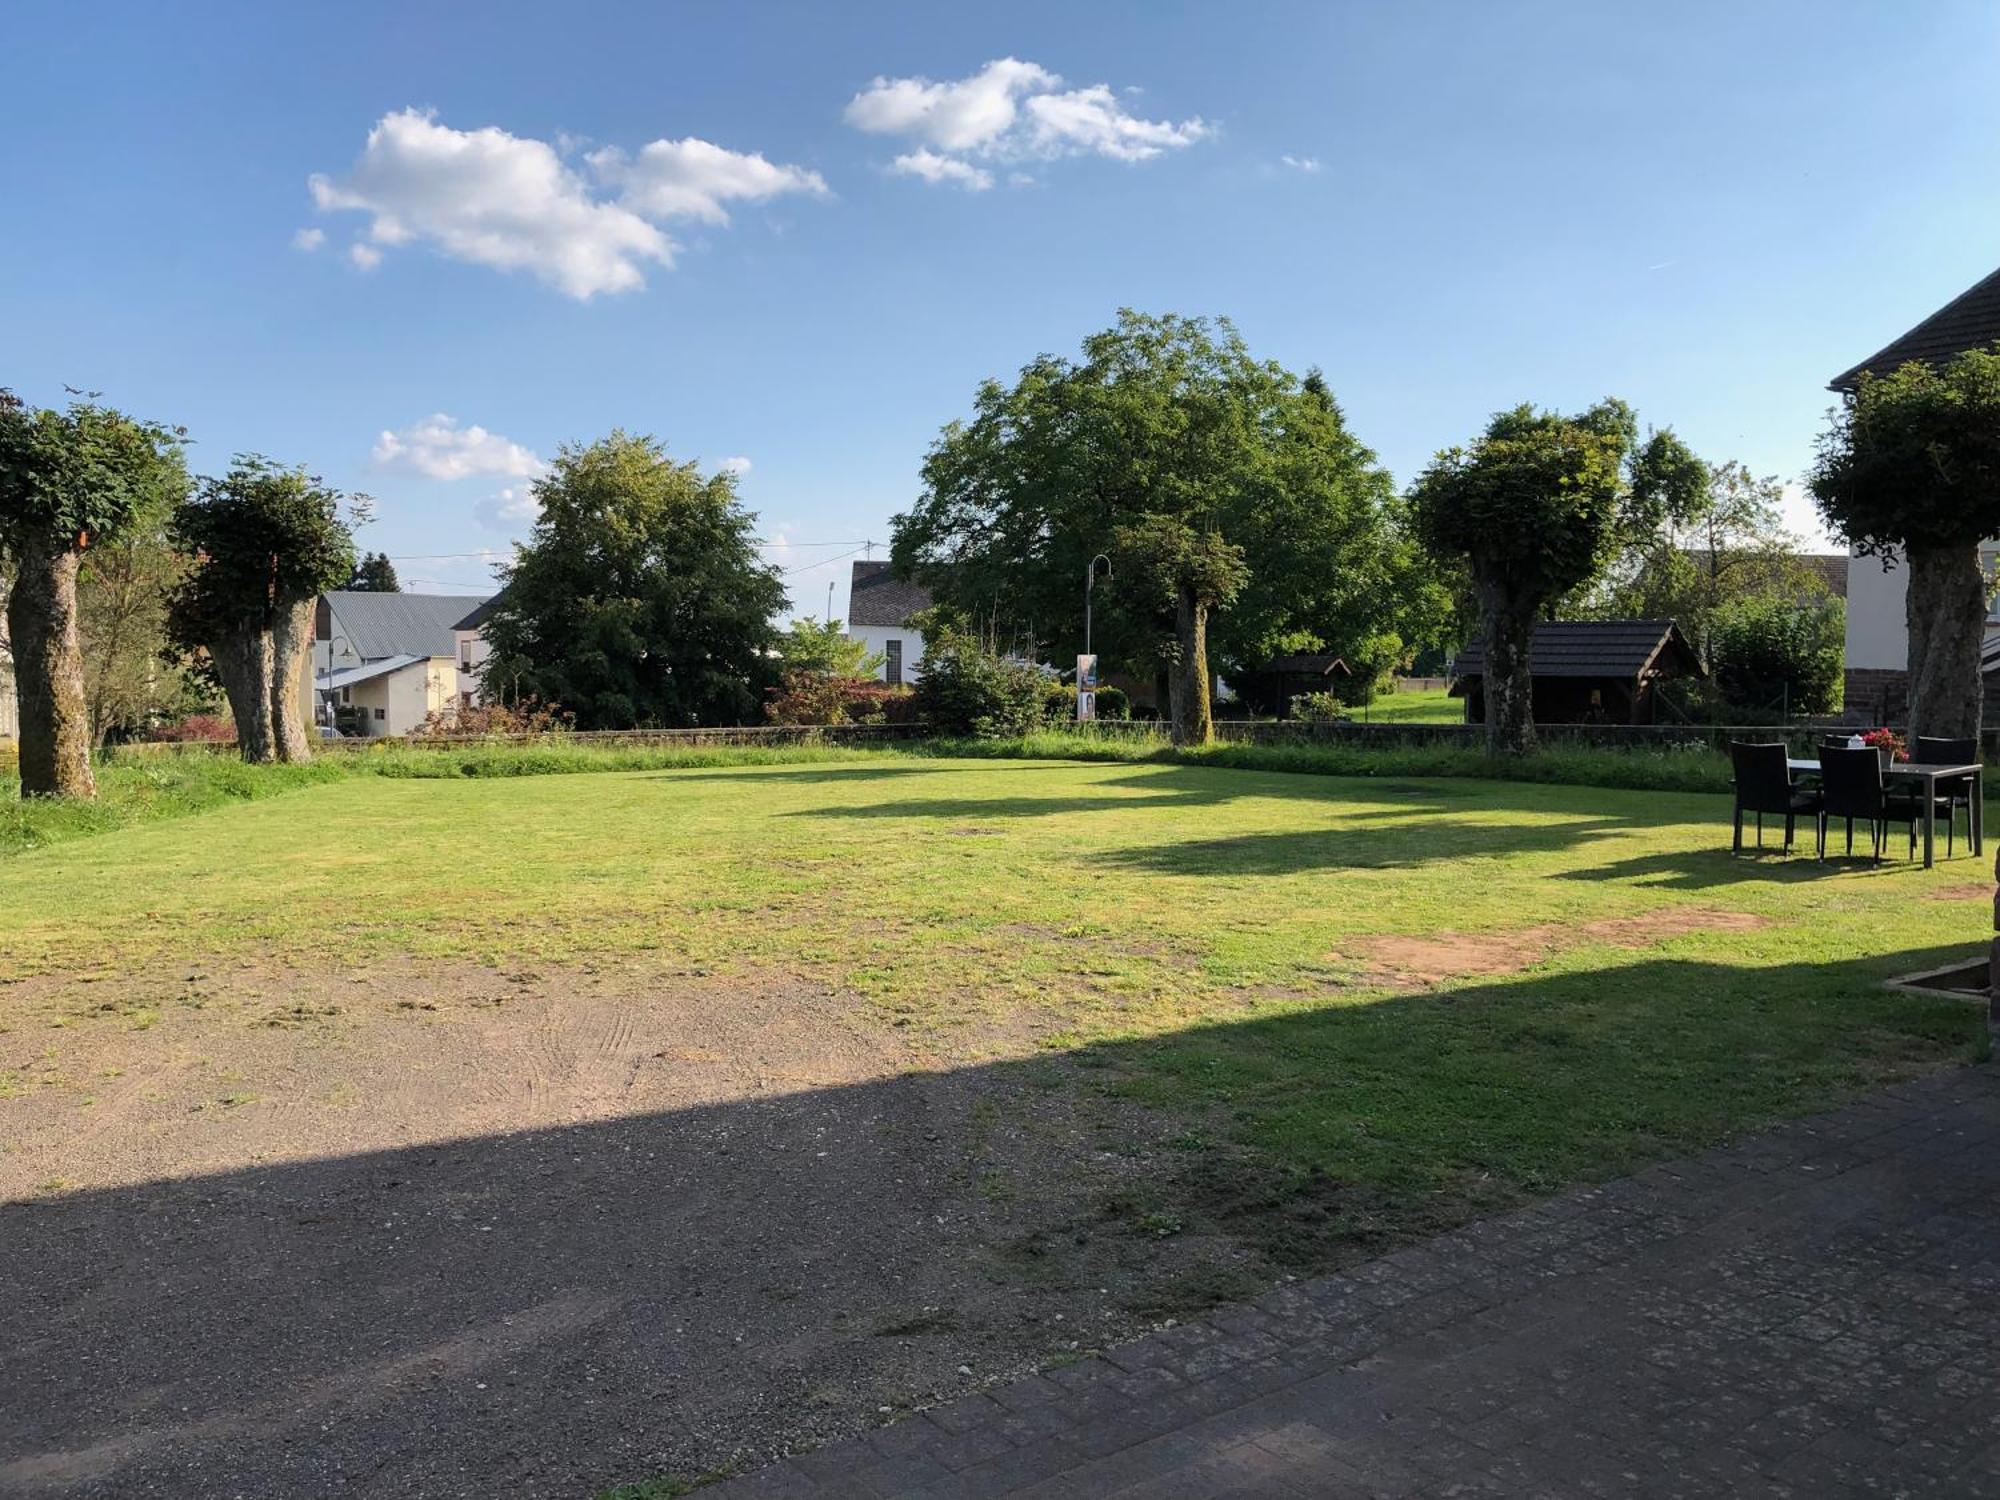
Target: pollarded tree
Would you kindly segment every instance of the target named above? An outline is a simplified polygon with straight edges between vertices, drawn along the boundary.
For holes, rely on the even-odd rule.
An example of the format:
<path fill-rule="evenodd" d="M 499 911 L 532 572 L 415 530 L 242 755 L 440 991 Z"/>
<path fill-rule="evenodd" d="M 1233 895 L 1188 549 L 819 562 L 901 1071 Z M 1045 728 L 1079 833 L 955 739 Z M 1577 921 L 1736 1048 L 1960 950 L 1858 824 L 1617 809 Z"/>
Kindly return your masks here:
<path fill-rule="evenodd" d="M 356 562 L 349 517 L 366 516 L 366 497 L 344 497 L 301 469 L 285 467 L 259 455 L 239 455 L 225 476 L 201 480 L 196 492 L 175 511 L 171 535 L 194 563 L 169 604 L 169 631 L 182 653 L 206 652 L 230 703 L 245 761 L 305 761 L 311 757 L 311 742 L 299 703 L 312 635 L 313 607 L 318 594 L 348 579 Z"/>
<path fill-rule="evenodd" d="M 1167 660 L 1170 673 L 1171 736 L 1175 745 L 1205 745 L 1213 739 L 1207 635 L 1209 613 L 1236 600 L 1250 577 L 1240 548 L 1212 531 L 1198 531 L 1174 517 L 1150 516 L 1116 532 L 1117 553 L 1173 618 L 1173 636 L 1158 653 Z"/>
<path fill-rule="evenodd" d="M 1623 544 L 1696 505 L 1707 487 L 1707 470 L 1669 431 L 1656 432 L 1641 444 L 1632 410 L 1622 402 L 1607 399 L 1574 418 L 1521 406 L 1495 416 L 1472 448 L 1442 451 L 1415 483 L 1410 498 L 1418 534 L 1440 561 L 1463 558 L 1469 566 L 1485 647 L 1483 688 L 1489 753 L 1524 753 L 1534 746 L 1529 648 L 1534 624 L 1556 600 L 1588 587 Z"/>
<path fill-rule="evenodd" d="M 703 475 L 693 463 L 675 463 L 652 437 L 616 431 L 596 443 L 565 445 L 548 473 L 532 487 L 541 511 L 529 540 L 519 546 L 483 632 L 492 649 L 483 680 L 496 698 L 528 694 L 572 712 L 580 729 L 733 724 L 755 718 L 778 636 L 771 620 L 787 603 L 781 576 L 759 557 L 752 515 L 737 500 L 734 473 Z"/>
<path fill-rule="evenodd" d="M 91 733 L 78 628 L 77 579 L 85 549 L 116 535 L 139 513 L 170 503 L 188 483 L 181 455 L 182 433 L 139 421 L 83 398 L 62 411 L 31 408 L 10 392 L 0 389 L 0 547 L 15 574 L 7 603 L 8 632 L 17 681 L 22 796 L 94 796 L 95 786 L 89 759 Z"/>
<path fill-rule="evenodd" d="M 1993 351 L 1967 351 L 1940 369 L 1913 362 L 1882 378 L 1864 375 L 1848 404 L 1834 413 L 1820 446 L 1810 485 L 1829 529 L 1864 555 L 1906 560 L 1910 733 L 1947 737 L 1977 736 L 1981 717 L 1980 659 L 1990 586 L 1979 565 L 1979 542 L 2000 532 L 2000 345 Z"/>

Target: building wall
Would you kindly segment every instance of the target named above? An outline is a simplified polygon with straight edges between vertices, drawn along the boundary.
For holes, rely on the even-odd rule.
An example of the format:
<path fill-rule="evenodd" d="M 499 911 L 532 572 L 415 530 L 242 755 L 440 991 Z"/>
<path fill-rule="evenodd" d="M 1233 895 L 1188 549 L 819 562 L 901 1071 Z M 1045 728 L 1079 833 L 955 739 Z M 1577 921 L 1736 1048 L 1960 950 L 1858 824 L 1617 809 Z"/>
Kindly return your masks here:
<path fill-rule="evenodd" d="M 366 737 L 403 736 L 420 727 L 431 712 L 443 713 L 456 702 L 457 664 L 450 658 L 434 657 L 392 673 L 350 686 L 348 704 L 363 711 L 362 730 Z"/>
<path fill-rule="evenodd" d="M 1849 563 L 1845 650 L 1844 705 L 1848 716 L 1898 724 L 1907 716 L 1907 679 L 1906 574 L 1899 561 L 1885 569 L 1879 558 L 1852 556 Z M 1981 563 L 1991 578 L 2000 559 L 2000 543 L 1981 544 Z M 1989 647 L 2000 635 L 2000 612 L 1989 606 L 1985 635 Z"/>
<path fill-rule="evenodd" d="M 457 700 L 467 701 L 472 706 L 479 706 L 483 701 L 479 672 L 492 654 L 491 647 L 477 629 L 455 631 L 455 638 L 457 647 L 456 680 L 453 690 Z"/>
<path fill-rule="evenodd" d="M 902 682 L 913 683 L 919 675 L 924 653 L 924 639 L 920 632 L 905 626 L 850 625 L 845 632 L 848 638 L 863 642 L 876 654 L 887 657 L 889 641 L 900 641 L 902 657 Z M 887 663 L 875 673 L 878 678 L 887 681 Z"/>

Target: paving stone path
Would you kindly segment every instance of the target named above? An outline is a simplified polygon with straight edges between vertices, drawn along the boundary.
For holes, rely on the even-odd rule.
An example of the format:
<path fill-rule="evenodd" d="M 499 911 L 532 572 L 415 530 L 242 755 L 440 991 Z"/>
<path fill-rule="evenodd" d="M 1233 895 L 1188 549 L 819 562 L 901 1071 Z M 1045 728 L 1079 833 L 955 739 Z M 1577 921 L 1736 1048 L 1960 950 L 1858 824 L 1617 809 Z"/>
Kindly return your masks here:
<path fill-rule="evenodd" d="M 1979 1067 L 1921 1081 L 1698 1157 L 1521 1211 L 1059 1369 L 922 1413 L 850 1442 L 791 1458 L 702 1492 L 715 1500 L 986 1497 L 1203 1500 L 1368 1496 L 2000 1496 L 2000 1073 Z"/>

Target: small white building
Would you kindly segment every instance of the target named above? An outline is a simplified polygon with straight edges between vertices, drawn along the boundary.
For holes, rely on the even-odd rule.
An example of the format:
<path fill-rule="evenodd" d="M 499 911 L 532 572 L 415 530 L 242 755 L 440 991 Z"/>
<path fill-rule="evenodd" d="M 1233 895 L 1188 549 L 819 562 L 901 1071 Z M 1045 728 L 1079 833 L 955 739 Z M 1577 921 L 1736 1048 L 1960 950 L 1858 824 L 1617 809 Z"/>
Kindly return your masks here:
<path fill-rule="evenodd" d="M 878 674 L 889 685 L 914 682 L 920 673 L 925 649 L 922 634 L 908 625 L 909 617 L 931 607 L 930 593 L 916 584 L 894 578 L 887 561 L 856 561 L 852 566 L 846 635 L 865 644 L 884 661 Z"/>
<path fill-rule="evenodd" d="M 478 701 L 478 669 L 489 653 L 474 620 L 490 602 L 460 596 L 361 591 L 331 591 L 318 600 L 313 661 L 318 723 L 364 737 L 403 736 L 421 727 L 430 715 L 448 716 Z"/>
<path fill-rule="evenodd" d="M 1901 722 L 1908 713 L 1908 643 L 1905 606 L 1907 577 L 1899 563 L 1885 570 L 1879 557 L 1852 556 L 1848 563 L 1845 656 L 1845 703 L 1850 715 L 1881 723 Z M 1866 360 L 1832 380 L 1830 389 L 1851 396 L 1863 374 L 1886 375 L 1909 361 L 1941 364 L 1969 349 L 1991 347 L 2000 337 L 2000 271 L 1996 271 Z M 1990 704 L 1996 687 L 1996 658 L 2000 656 L 2000 613 L 1988 607 L 1985 656 Z M 1991 578 L 2000 555 L 2000 541 L 1990 541 L 1981 547 L 1982 564 Z"/>

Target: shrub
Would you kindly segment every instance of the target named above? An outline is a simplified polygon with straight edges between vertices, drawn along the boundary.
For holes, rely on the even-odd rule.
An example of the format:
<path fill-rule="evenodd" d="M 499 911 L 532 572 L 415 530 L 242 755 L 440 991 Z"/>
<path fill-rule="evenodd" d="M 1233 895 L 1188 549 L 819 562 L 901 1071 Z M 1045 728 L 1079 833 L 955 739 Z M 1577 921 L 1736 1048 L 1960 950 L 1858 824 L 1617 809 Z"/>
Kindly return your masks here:
<path fill-rule="evenodd" d="M 1073 722 L 1076 716 L 1077 697 L 1076 690 L 1058 680 L 1048 680 L 1043 685 L 1042 713 L 1041 718 L 1043 724 L 1049 726 L 1063 725 Z"/>
<path fill-rule="evenodd" d="M 780 687 L 771 690 L 765 709 L 767 721 L 780 725 L 824 725 L 902 723 L 911 721 L 911 690 L 904 686 L 892 686 L 870 677 L 827 676 L 810 669 L 786 670 Z"/>
<path fill-rule="evenodd" d="M 1099 719 L 1124 721 L 1131 717 L 1130 699 L 1125 691 L 1114 686 L 1103 686 L 1097 692 L 1095 711 Z"/>
<path fill-rule="evenodd" d="M 1738 599 L 1717 610 L 1711 641 L 1711 668 L 1724 700 L 1734 708 L 1768 711 L 1781 707 L 1797 715 L 1836 711 L 1841 705 L 1844 643 L 1844 603 L 1837 599 L 1802 601 L 1775 594 Z"/>
<path fill-rule="evenodd" d="M 230 743 L 236 739 L 236 730 L 232 719 L 213 714 L 197 714 L 187 716 L 177 721 L 156 726 L 146 731 L 145 738 L 148 742 L 166 743 L 192 743 L 197 742 Z"/>
<path fill-rule="evenodd" d="M 410 733 L 410 739 L 426 739 L 545 734 L 561 732 L 573 728 L 574 716 L 528 695 L 511 704 L 495 703 L 428 714 L 422 724 Z"/>
<path fill-rule="evenodd" d="M 1335 692 L 1325 691 L 1294 696 L 1291 701 L 1290 712 L 1292 718 L 1309 723 L 1336 723 L 1351 720 L 1347 700 Z"/>
<path fill-rule="evenodd" d="M 1047 698 L 1044 674 L 1030 663 L 999 657 L 983 650 L 975 638 L 954 629 L 927 641 L 922 675 L 914 691 L 914 705 L 922 721 L 943 734 L 983 737 L 1016 737 L 1040 728 Z"/>

